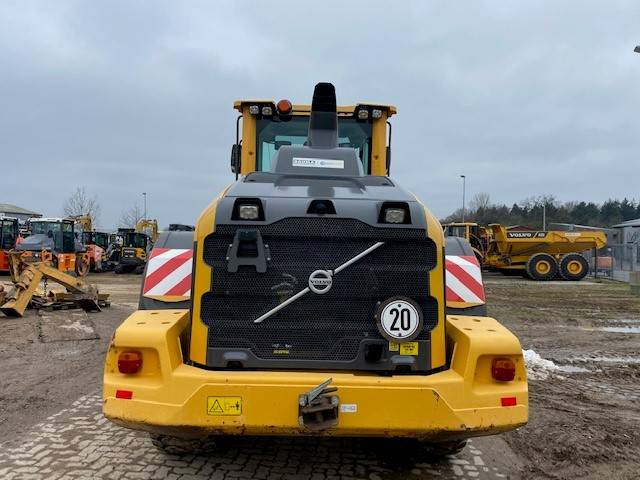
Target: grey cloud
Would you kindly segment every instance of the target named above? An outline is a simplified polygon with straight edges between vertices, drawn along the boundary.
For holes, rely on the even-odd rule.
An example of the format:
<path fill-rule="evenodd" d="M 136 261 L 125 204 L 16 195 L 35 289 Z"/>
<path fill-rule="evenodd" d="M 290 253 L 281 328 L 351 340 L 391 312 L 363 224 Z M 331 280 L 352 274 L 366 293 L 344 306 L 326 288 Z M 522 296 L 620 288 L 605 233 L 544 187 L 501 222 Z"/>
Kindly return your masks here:
<path fill-rule="evenodd" d="M 446 3 L 408 2 L 325 2 L 312 8 L 304 2 L 15 2 L 0 5 L 0 150 L 3 200 L 54 215 L 61 213 L 63 201 L 76 185 L 85 185 L 101 200 L 103 227 L 115 226 L 122 210 L 149 193 L 149 211 L 165 225 L 171 222 L 191 223 L 219 190 L 234 179 L 228 169 L 229 149 L 234 137 L 235 117 L 231 102 L 242 97 L 290 98 L 300 102 L 308 101 L 314 82 L 333 81 L 343 104 L 367 99 L 398 105 L 399 114 L 394 119 L 393 177 L 424 200 L 441 217 L 460 206 L 460 173 L 467 174 L 470 194 L 487 190 L 495 201 L 510 203 L 532 195 L 553 193 L 563 200 L 638 197 L 639 138 L 636 116 L 640 108 L 640 56 L 631 52 L 640 39 L 637 33 L 640 5 L 636 2 L 532 2 L 524 6 L 502 2 Z"/>

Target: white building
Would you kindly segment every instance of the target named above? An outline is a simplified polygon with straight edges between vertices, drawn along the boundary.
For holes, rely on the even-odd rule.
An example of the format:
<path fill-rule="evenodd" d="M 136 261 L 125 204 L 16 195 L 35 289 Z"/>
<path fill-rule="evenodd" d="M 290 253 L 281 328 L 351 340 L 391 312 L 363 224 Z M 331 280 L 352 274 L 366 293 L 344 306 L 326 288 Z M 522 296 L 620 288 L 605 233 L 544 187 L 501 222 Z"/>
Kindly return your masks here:
<path fill-rule="evenodd" d="M 614 243 L 621 244 L 629 244 L 640 243 L 640 217 L 639 219 L 629 220 L 613 226 L 614 231 L 613 236 Z"/>
<path fill-rule="evenodd" d="M 0 217 L 4 216 L 9 217 L 17 218 L 22 223 L 30 218 L 35 217 L 41 217 L 42 214 L 20 207 L 16 206 L 16 205 L 0 203 Z"/>

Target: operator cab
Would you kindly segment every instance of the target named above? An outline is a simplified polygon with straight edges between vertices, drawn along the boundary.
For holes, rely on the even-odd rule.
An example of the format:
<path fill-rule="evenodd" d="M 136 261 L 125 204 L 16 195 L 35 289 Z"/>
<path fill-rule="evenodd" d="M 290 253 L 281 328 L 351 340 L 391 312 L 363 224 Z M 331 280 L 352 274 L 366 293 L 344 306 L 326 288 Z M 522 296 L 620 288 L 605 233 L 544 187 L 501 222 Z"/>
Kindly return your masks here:
<path fill-rule="evenodd" d="M 293 105 L 287 99 L 277 102 L 261 100 L 236 101 L 234 107 L 243 114 L 237 118 L 236 143 L 232 149 L 231 164 L 232 172 L 246 174 L 253 171 L 270 172 L 274 170 L 274 158 L 282 146 L 300 147 L 307 146 L 311 105 Z M 337 147 L 354 149 L 361 163 L 365 175 L 387 175 L 389 170 L 391 141 L 391 126 L 387 119 L 397 112 L 395 107 L 387 105 L 359 104 L 352 106 L 338 106 L 336 110 L 338 118 Z M 245 123 L 240 140 L 240 119 Z"/>
<path fill-rule="evenodd" d="M 142 249 L 146 251 L 148 245 L 149 237 L 144 233 L 135 232 L 132 228 L 131 231 L 122 231 L 122 237 L 123 241 L 122 246 L 124 248 L 138 248 Z"/>
<path fill-rule="evenodd" d="M 82 243 L 86 245 L 96 245 L 106 250 L 109 244 L 109 234 L 102 232 L 90 231 L 92 232 L 82 232 Z"/>
<path fill-rule="evenodd" d="M 0 250 L 9 250 L 15 247 L 19 237 L 18 222 L 17 218 L 4 217 L 0 217 Z"/>
<path fill-rule="evenodd" d="M 25 251 L 48 250 L 57 253 L 75 253 L 83 250 L 83 248 L 76 240 L 74 224 L 74 220 L 63 218 L 38 218 L 30 220 L 31 235 L 18 245 L 16 249 Z"/>

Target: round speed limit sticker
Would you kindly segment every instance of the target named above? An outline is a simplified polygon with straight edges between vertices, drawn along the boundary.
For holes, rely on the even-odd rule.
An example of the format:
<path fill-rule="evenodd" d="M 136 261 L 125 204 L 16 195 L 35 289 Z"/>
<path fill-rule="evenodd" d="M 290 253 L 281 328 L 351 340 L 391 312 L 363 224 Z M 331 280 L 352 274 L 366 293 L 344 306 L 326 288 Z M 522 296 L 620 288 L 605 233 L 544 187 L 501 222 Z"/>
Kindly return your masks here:
<path fill-rule="evenodd" d="M 423 320 L 420 307 L 415 301 L 405 297 L 393 297 L 383 302 L 379 307 L 376 316 L 378 329 L 383 337 L 390 341 L 402 342 L 412 340 L 418 336 L 422 329 L 423 325 Z"/>

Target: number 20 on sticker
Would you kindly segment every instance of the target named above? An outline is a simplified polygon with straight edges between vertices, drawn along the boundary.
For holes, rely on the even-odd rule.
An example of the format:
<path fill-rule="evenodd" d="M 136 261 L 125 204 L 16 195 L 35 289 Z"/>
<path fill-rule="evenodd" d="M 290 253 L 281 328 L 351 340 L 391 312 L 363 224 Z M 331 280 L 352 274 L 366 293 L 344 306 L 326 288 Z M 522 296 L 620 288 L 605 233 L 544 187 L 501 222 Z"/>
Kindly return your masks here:
<path fill-rule="evenodd" d="M 396 297 L 387 300 L 381 304 L 378 310 L 377 317 L 378 328 L 383 337 L 390 341 L 406 341 L 411 340 L 418 336 L 422 328 L 423 322 L 420 307 L 413 300 L 403 297 Z"/>

